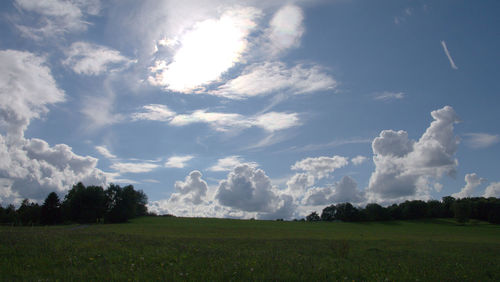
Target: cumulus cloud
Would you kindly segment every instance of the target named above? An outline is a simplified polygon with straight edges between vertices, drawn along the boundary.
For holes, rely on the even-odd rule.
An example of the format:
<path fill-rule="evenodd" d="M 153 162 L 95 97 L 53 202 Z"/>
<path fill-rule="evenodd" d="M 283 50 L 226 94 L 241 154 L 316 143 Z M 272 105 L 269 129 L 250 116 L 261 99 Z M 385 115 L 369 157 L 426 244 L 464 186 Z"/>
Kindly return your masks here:
<path fill-rule="evenodd" d="M 81 181 L 88 185 L 102 185 L 107 181 L 103 172 L 96 168 L 97 159 L 89 156 L 83 157 L 72 152 L 72 148 L 64 144 L 59 144 L 52 147 L 45 141 L 37 138 L 25 139 L 24 133 L 32 119 L 40 118 L 49 111 L 48 106 L 65 100 L 64 92 L 58 88 L 49 68 L 45 64 L 45 59 L 30 53 L 11 50 L 2 50 L 0 54 L 0 122 L 0 184 L 0 201 L 7 202 L 16 202 L 23 198 L 29 198 L 33 200 L 41 200 L 49 193 L 53 191 L 63 192 L 77 182 Z"/>
<path fill-rule="evenodd" d="M 298 198 L 302 197 L 307 189 L 308 188 L 314 185 L 315 181 L 315 180 L 314 176 L 308 173 L 296 173 L 286 182 L 287 186 L 287 188 L 286 192 L 291 195 L 292 195 L 296 198 Z"/>
<path fill-rule="evenodd" d="M 304 204 L 312 206 L 325 205 L 342 202 L 359 203 L 363 202 L 365 199 L 363 191 L 358 189 L 357 184 L 355 180 L 348 176 L 344 176 L 340 181 L 329 187 L 317 188 L 319 187 L 312 188 L 307 191 L 302 201 Z"/>
<path fill-rule="evenodd" d="M 244 211 L 253 212 L 275 212 L 280 205 L 280 197 L 277 195 L 276 190 L 272 185 L 270 180 L 263 170 L 252 167 L 248 165 L 242 165 L 235 168 L 228 174 L 227 179 L 220 182 L 217 192 L 215 197 L 221 205 Z"/>
<path fill-rule="evenodd" d="M 165 167 L 170 168 L 183 168 L 188 164 L 186 163 L 194 158 L 194 156 L 188 155 L 187 155 L 185 156 L 174 156 L 169 158 L 165 164 Z"/>
<path fill-rule="evenodd" d="M 170 198 L 158 201 L 153 201 L 148 204 L 148 210 L 161 214 L 171 213 L 180 216 L 192 216 L 242 218 L 253 218 L 270 219 L 283 218 L 287 219 L 291 218 L 296 209 L 296 205 L 291 196 L 282 193 L 271 185 L 270 180 L 262 170 L 244 164 L 234 168 L 228 175 L 226 179 L 220 182 L 218 187 L 210 187 L 202 178 L 200 171 L 193 171 L 186 177 L 184 181 L 176 181 L 175 186 L 176 192 L 171 195 Z"/>
<path fill-rule="evenodd" d="M 202 198 L 206 195 L 208 188 L 207 184 L 202 178 L 202 174 L 198 170 L 193 171 L 186 177 L 184 182 L 180 181 L 175 181 L 175 188 L 178 192 L 172 194 L 169 200 L 171 202 L 175 202 L 188 203 L 198 205 L 202 203 Z"/>
<path fill-rule="evenodd" d="M 336 156 L 336 155 L 332 157 L 327 157 L 323 156 L 314 158 L 307 158 L 297 162 L 290 168 L 293 170 L 300 170 L 304 171 L 313 176 L 317 179 L 325 178 L 330 173 L 337 169 L 348 165 L 348 160 L 346 157 Z"/>
<path fill-rule="evenodd" d="M 43 1 L 35 0 L 16 0 L 15 4 L 19 9 L 29 13 L 31 23 L 26 22 L 17 23 L 16 26 L 22 35 L 38 40 L 49 37 L 54 37 L 66 33 L 82 31 L 86 30 L 89 24 L 85 19 L 88 15 L 97 15 L 100 11 L 100 0 L 94 0 L 85 1 L 77 0 L 72 0 L 68 1 L 58 0 Z M 23 13 L 23 20 L 28 16 Z"/>
<path fill-rule="evenodd" d="M 145 162 L 138 163 L 132 162 L 115 162 L 117 163 L 113 163 L 110 167 L 115 170 L 119 172 L 120 174 L 127 173 L 144 173 L 149 172 L 159 167 L 159 165 L 157 164 Z"/>
<path fill-rule="evenodd" d="M 248 44 L 247 37 L 256 26 L 256 20 L 261 14 L 260 10 L 250 7 L 226 9 L 219 17 L 195 22 L 189 29 L 177 38 L 171 39 L 163 39 L 167 42 L 178 42 L 179 47 L 175 51 L 173 56 L 167 63 L 168 58 L 156 60 L 155 65 L 150 68 L 152 74 L 149 78 L 149 82 L 153 85 L 161 86 L 168 90 L 185 93 L 192 93 L 204 85 L 218 80 L 223 73 L 242 60 L 242 54 L 246 51 Z"/>
<path fill-rule="evenodd" d="M 359 155 L 351 159 L 351 162 L 355 165 L 360 165 L 367 161 L 367 158 L 363 156 Z"/>
<path fill-rule="evenodd" d="M 476 173 L 465 174 L 465 179 L 466 185 L 462 188 L 460 192 L 452 194 L 452 197 L 457 198 L 461 198 L 472 197 L 475 191 L 476 187 L 488 181 L 484 178 L 480 178 Z"/>
<path fill-rule="evenodd" d="M 446 106 L 441 109 L 430 112 L 433 120 L 430 125 L 418 141 L 409 140 L 407 132 L 403 131 L 383 130 L 378 137 L 371 142 L 374 155 L 373 159 L 376 167 L 370 178 L 367 194 L 372 202 L 389 202 L 412 198 L 429 198 L 430 182 L 440 178 L 445 174 L 451 175 L 455 173 L 458 162 L 454 157 L 459 142 L 453 132 L 454 124 L 460 120 L 451 106 Z"/>
<path fill-rule="evenodd" d="M 492 182 L 491 184 L 486 187 L 483 197 L 493 197 L 500 198 L 500 182 Z"/>
<path fill-rule="evenodd" d="M 151 104 L 143 107 L 145 111 L 132 114 L 132 121 L 142 120 L 163 121 L 173 126 L 185 126 L 196 123 L 206 123 L 217 131 L 225 132 L 234 129 L 244 129 L 254 127 L 259 127 L 269 132 L 273 132 L 301 125 L 298 113 L 270 112 L 248 117 L 239 114 L 233 113 L 209 112 L 205 110 L 197 110 L 191 113 L 183 114 L 178 114 L 170 110 L 164 105 Z"/>
<path fill-rule="evenodd" d="M 499 135 L 495 135 L 484 133 L 468 133 L 464 135 L 466 136 L 465 142 L 469 147 L 477 149 L 482 148 L 486 148 L 494 145 L 500 142 L 500 137 Z"/>
<path fill-rule="evenodd" d="M 65 101 L 65 96 L 64 91 L 58 88 L 49 68 L 45 64 L 45 59 L 28 52 L 24 52 L 13 50 L 2 50 L 0 53 L 0 78 L 1 92 L 0 107 L 2 110 L 0 113 L 0 126 L 8 132 L 9 136 L 15 135 L 21 137 L 29 124 L 31 119 L 40 117 L 48 112 L 48 105 Z"/>
<path fill-rule="evenodd" d="M 107 47 L 85 42 L 74 42 L 65 53 L 67 57 L 63 62 L 63 64 L 71 68 L 76 73 L 86 75 L 99 75 L 106 72 L 120 68 L 126 67 L 128 65 L 133 62 L 133 61 L 121 55 L 119 51 L 111 49 Z"/>
<path fill-rule="evenodd" d="M 207 169 L 210 171 L 218 172 L 223 171 L 230 171 L 234 169 L 236 167 L 240 166 L 244 164 L 249 166 L 252 167 L 257 167 L 258 165 L 257 163 L 253 162 L 245 162 L 241 156 L 233 155 L 234 156 L 229 156 L 224 158 L 218 159 L 217 163 Z"/>
<path fill-rule="evenodd" d="M 245 99 L 251 97 L 269 94 L 273 92 L 282 91 L 293 94 L 306 94 L 321 91 L 332 90 L 337 87 L 337 81 L 326 73 L 320 66 L 316 65 L 308 66 L 300 64 L 290 68 L 285 64 L 281 62 L 266 62 L 262 63 L 257 63 L 247 66 L 238 77 L 228 81 L 209 93 L 211 94 L 232 99 Z"/>

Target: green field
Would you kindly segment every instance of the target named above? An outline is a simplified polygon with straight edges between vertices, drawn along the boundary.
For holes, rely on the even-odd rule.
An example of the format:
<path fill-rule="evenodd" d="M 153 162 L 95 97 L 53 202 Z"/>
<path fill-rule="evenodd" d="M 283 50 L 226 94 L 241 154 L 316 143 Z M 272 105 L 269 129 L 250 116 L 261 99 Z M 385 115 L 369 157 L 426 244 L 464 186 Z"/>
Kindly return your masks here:
<path fill-rule="evenodd" d="M 292 222 L 216 219 L 148 217 L 136 219 L 127 224 L 79 226 L 31 227 L 0 227 L 0 280 L 197 280 L 354 280 L 469 281 L 500 280 L 500 226 L 483 223 L 457 225 L 451 220 L 363 223 Z"/>

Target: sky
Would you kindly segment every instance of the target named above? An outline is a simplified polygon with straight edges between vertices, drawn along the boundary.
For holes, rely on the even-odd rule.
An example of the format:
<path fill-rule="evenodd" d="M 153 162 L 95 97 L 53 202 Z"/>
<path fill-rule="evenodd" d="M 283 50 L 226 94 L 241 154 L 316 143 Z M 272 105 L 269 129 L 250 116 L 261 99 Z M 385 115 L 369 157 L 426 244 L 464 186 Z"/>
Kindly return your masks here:
<path fill-rule="evenodd" d="M 15 0 L 0 2 L 0 205 L 18 204 L 25 198 L 40 202 L 53 190 L 62 197 L 79 180 L 86 185 L 131 184 L 145 192 L 149 198 L 148 209 L 153 212 L 181 216 L 273 219 L 299 218 L 335 203 L 350 202 L 360 207 L 371 202 L 385 205 L 414 199 L 428 200 L 450 195 L 459 198 L 475 196 L 500 197 L 500 102 L 499 97 L 500 1 L 319 1 L 254 1 L 90 0 Z"/>

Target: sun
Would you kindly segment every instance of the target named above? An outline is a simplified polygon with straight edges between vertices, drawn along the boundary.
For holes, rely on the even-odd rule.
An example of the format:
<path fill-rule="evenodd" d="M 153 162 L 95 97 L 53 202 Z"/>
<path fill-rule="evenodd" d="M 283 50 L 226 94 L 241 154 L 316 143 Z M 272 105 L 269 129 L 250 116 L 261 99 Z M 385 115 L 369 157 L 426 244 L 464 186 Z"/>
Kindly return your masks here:
<path fill-rule="evenodd" d="M 253 8 L 239 8 L 225 11 L 218 19 L 209 19 L 194 23 L 192 27 L 179 37 L 177 47 L 171 58 L 158 59 L 155 66 L 150 69 L 153 74 L 149 79 L 152 84 L 164 86 L 168 90 L 185 93 L 193 93 L 202 86 L 218 80 L 223 73 L 242 60 L 242 56 L 248 48 L 248 36 L 256 26 L 256 22 L 259 12 Z M 171 39 L 162 39 L 160 43 L 175 42 Z M 160 44 L 168 47 L 174 44 Z"/>

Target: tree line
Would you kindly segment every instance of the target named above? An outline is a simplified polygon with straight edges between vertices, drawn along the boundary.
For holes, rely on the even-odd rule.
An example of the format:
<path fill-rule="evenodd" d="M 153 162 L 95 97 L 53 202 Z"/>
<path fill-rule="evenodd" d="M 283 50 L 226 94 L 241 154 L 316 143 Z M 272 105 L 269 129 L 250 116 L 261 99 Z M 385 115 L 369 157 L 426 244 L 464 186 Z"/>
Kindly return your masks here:
<path fill-rule="evenodd" d="M 365 221 L 409 220 L 431 218 L 454 218 L 460 223 L 467 223 L 470 219 L 486 221 L 491 223 L 500 224 L 500 199 L 491 197 L 490 198 L 478 197 L 456 199 L 450 196 L 442 197 L 442 201 L 435 200 L 425 201 L 419 200 L 407 201 L 385 207 L 375 203 L 367 204 L 364 208 L 360 207 L 358 208 L 349 203 L 342 203 L 325 207 L 320 216 L 317 212 L 313 212 L 304 219 L 310 221 L 344 221 L 348 222 Z"/>
<path fill-rule="evenodd" d="M 51 192 L 46 198 L 42 205 L 32 202 L 27 199 L 23 200 L 18 209 L 12 204 L 4 208 L 0 206 L 0 224 L 25 225 L 52 225 L 66 223 L 112 223 L 125 222 L 134 217 L 147 215 L 147 195 L 141 190 L 135 190 L 133 186 L 129 185 L 122 188 L 118 185 L 111 184 L 105 189 L 100 186 L 85 186 L 80 182 L 72 187 L 61 202 L 59 197 L 55 192 Z"/>

